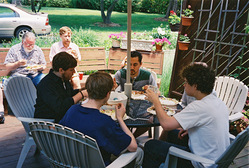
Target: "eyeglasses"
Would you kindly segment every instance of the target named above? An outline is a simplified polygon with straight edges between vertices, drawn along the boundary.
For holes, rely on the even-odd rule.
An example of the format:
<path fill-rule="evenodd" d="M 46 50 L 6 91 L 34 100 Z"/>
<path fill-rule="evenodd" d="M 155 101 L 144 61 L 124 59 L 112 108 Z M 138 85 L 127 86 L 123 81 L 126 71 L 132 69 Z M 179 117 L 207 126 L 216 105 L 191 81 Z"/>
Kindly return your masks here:
<path fill-rule="evenodd" d="M 28 47 L 34 46 L 36 44 L 28 44 L 25 40 L 24 44 Z"/>

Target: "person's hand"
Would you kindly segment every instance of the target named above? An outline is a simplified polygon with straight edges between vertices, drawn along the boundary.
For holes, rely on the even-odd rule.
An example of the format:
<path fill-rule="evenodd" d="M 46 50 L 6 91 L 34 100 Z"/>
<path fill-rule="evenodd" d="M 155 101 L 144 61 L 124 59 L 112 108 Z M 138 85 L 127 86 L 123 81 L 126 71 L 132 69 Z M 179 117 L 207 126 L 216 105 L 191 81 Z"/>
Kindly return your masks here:
<path fill-rule="evenodd" d="M 153 103 L 154 105 L 154 103 L 158 98 L 159 100 L 158 95 L 158 94 L 149 89 L 146 89 L 146 91 L 145 95 L 146 95 L 145 99 Z"/>
<path fill-rule="evenodd" d="M 118 86 L 117 82 L 116 84 L 116 80 L 117 79 L 113 78 L 113 86 L 112 90 L 115 90 Z"/>
<path fill-rule="evenodd" d="M 18 63 L 19 67 L 22 66 L 26 65 L 27 61 L 28 60 L 23 59 L 21 60 L 19 60 Z"/>
<path fill-rule="evenodd" d="M 115 113 L 117 120 L 123 120 L 123 118 L 125 114 L 126 110 L 124 105 L 122 103 L 118 103 L 115 107 Z"/>
<path fill-rule="evenodd" d="M 184 139 L 182 138 L 188 134 L 188 131 L 186 130 L 180 129 L 179 133 L 178 134 L 178 138 L 180 139 Z"/>

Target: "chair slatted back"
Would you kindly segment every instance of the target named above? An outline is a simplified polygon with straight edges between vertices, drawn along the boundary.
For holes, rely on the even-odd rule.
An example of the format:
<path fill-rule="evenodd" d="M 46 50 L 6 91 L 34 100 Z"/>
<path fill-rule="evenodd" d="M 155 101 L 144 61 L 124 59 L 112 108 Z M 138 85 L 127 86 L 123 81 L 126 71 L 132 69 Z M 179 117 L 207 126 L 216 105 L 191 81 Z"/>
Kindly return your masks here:
<path fill-rule="evenodd" d="M 219 168 L 225 168 L 229 167 L 229 166 L 235 158 L 245 146 L 248 143 L 249 139 L 249 127 L 247 127 L 244 131 L 237 135 L 235 139 L 226 150 L 216 161 L 216 165 L 217 164 Z"/>
<path fill-rule="evenodd" d="M 46 122 L 40 121 L 42 122 L 36 122 L 30 123 L 30 127 L 32 135 L 38 147 L 42 152 L 46 156 L 53 167 L 78 167 L 91 168 L 96 167 L 100 168 L 105 167 L 100 151 L 97 144 L 95 140 L 79 132 L 69 128 L 54 123 Z"/>
<path fill-rule="evenodd" d="M 226 104 L 229 110 L 230 114 L 231 115 L 237 112 L 241 112 L 245 104 L 246 98 L 247 98 L 248 88 L 244 83 L 232 77 L 222 76 L 216 78 L 215 84 L 214 88 L 216 92 L 218 97 Z"/>
<path fill-rule="evenodd" d="M 18 76 L 15 77 L 11 77 L 7 82 L 4 87 L 4 93 L 9 105 L 13 112 L 16 117 L 24 117 L 33 118 L 35 109 L 34 106 L 36 102 L 36 96 L 37 98 L 36 89 L 33 83 L 30 78 L 26 77 Z M 26 131 L 27 132 L 29 132 L 29 128 L 28 124 L 23 124 Z"/>

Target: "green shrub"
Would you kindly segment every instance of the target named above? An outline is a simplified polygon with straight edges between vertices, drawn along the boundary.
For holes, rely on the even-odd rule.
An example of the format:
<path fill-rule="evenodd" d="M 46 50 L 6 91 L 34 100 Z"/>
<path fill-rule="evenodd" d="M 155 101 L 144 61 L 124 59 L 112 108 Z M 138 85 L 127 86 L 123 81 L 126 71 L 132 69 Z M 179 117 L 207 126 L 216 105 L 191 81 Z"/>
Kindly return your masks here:
<path fill-rule="evenodd" d="M 71 0 L 49 0 L 46 2 L 46 6 L 49 7 L 64 7 L 69 8 L 67 7 L 72 7 L 72 3 Z"/>

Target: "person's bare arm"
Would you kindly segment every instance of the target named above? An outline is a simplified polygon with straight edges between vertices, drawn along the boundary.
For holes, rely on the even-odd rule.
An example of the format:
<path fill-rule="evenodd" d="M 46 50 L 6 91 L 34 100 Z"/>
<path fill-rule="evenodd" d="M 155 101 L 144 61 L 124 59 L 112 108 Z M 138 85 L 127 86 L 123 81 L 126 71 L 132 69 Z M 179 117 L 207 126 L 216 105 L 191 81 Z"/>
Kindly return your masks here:
<path fill-rule="evenodd" d="M 88 94 L 86 90 L 81 90 L 83 91 L 80 91 L 75 95 L 72 97 L 74 101 L 74 104 L 78 103 L 79 101 L 89 96 L 88 95 Z"/>
<path fill-rule="evenodd" d="M 152 91 L 153 90 L 147 89 L 146 92 L 146 99 L 153 103 L 154 106 L 156 111 L 156 114 L 161 126 L 163 127 L 163 129 L 167 131 L 179 128 L 180 127 L 181 127 L 177 120 L 173 117 L 169 117 L 165 111 L 163 109 L 157 94 Z"/>
<path fill-rule="evenodd" d="M 123 120 L 123 116 L 124 116 L 126 110 L 125 109 L 124 105 L 122 103 L 118 103 L 120 104 L 116 105 L 115 110 L 116 108 L 116 117 L 122 130 L 128 135 L 131 137 L 131 142 L 128 147 L 127 146 L 128 151 L 133 152 L 137 150 L 137 145 L 135 137 L 133 135 L 126 125 Z"/>
<path fill-rule="evenodd" d="M 12 63 L 10 63 L 6 64 L 5 66 L 8 71 L 11 71 L 17 69 L 18 67 L 26 65 L 26 63 L 27 61 L 23 59 L 16 62 Z"/>

